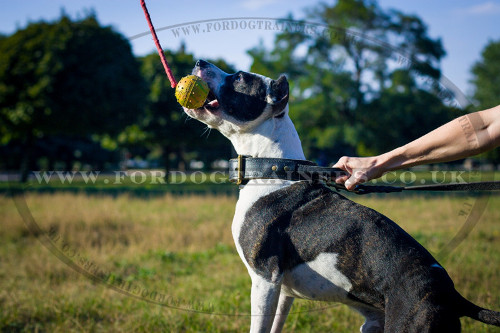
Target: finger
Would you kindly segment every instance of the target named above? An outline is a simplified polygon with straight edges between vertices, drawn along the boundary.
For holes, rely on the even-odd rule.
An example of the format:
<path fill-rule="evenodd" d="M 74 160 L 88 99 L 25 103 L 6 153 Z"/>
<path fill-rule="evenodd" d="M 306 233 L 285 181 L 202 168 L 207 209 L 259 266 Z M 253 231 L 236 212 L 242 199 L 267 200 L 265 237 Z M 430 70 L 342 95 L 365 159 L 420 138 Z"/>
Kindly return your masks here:
<path fill-rule="evenodd" d="M 349 179 L 350 175 L 340 175 L 342 176 L 338 176 L 335 178 L 335 182 L 338 184 L 343 184 Z"/>
<path fill-rule="evenodd" d="M 355 189 L 356 185 L 360 184 L 359 183 L 354 177 L 351 177 L 344 183 L 344 187 L 345 186 L 347 190 L 351 191 Z"/>
<path fill-rule="evenodd" d="M 349 179 L 345 182 L 344 186 L 349 190 L 354 190 L 356 186 L 365 182 L 369 180 L 369 179 L 365 172 L 361 171 L 355 171 Z"/>

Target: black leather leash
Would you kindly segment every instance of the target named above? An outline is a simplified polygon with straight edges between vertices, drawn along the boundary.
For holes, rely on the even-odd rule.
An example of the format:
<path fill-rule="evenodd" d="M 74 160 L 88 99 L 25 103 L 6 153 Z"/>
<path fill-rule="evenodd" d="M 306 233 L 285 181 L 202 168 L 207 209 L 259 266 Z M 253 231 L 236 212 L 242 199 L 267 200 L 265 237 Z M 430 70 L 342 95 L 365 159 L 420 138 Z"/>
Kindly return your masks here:
<path fill-rule="evenodd" d="M 349 191 L 342 185 L 331 182 L 338 176 L 348 174 L 343 170 L 338 168 L 322 167 L 311 161 L 303 160 L 272 158 L 255 158 L 239 155 L 238 158 L 229 160 L 229 180 L 239 185 L 245 185 L 249 181 L 255 179 L 277 179 L 295 181 L 324 181 L 327 185 L 339 190 Z M 500 182 L 496 181 L 491 181 L 487 182 L 457 183 L 413 186 L 401 186 L 357 185 L 353 192 L 360 195 L 372 193 L 389 193 L 407 191 L 491 191 L 500 190 Z"/>
<path fill-rule="evenodd" d="M 352 192 L 362 195 L 372 193 L 389 193 L 407 191 L 493 191 L 500 190 L 500 182 L 492 181 L 486 182 L 457 183 L 443 184 L 424 185 L 416 186 L 405 186 L 401 187 L 395 186 L 365 185 L 361 184 L 356 186 Z M 332 183 L 328 183 L 326 184 L 340 190 L 347 190 L 343 185 Z"/>

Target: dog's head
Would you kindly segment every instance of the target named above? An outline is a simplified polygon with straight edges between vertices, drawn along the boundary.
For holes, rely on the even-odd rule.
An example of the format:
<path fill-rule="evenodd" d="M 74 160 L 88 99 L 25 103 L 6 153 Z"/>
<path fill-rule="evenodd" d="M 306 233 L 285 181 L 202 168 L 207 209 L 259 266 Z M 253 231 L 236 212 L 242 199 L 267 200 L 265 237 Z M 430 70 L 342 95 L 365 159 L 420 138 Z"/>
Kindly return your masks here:
<path fill-rule="evenodd" d="M 233 74 L 226 73 L 214 65 L 199 59 L 193 70 L 193 74 L 199 76 L 208 84 L 210 91 L 204 106 L 197 109 L 184 109 L 188 115 L 206 124 L 210 127 L 218 129 L 223 134 L 229 137 L 231 134 L 247 132 L 259 124 L 274 117 L 281 118 L 285 116 L 288 110 L 289 84 L 284 74 L 275 80 L 257 74 L 240 71 Z"/>

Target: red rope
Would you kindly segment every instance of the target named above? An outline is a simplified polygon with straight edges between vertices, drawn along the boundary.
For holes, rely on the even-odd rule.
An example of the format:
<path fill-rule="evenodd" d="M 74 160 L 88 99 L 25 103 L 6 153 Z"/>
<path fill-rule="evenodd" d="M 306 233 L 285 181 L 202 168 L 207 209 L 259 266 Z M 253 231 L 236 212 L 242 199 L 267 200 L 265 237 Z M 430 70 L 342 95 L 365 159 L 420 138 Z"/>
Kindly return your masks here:
<path fill-rule="evenodd" d="M 154 41 L 160 57 L 164 68 L 173 89 L 174 88 L 176 87 L 177 83 L 168 64 L 161 46 L 157 36 L 156 33 L 155 29 L 151 21 L 151 19 L 145 3 L 145 0 L 141 0 L 140 2 L 144 12 Z"/>

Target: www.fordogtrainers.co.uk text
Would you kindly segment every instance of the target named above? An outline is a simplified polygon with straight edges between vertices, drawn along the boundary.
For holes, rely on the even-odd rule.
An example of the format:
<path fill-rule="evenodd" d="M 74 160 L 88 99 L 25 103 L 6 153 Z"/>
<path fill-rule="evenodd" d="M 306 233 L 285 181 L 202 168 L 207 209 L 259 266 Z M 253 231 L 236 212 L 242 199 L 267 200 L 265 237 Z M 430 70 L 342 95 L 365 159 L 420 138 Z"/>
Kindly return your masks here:
<path fill-rule="evenodd" d="M 192 172 L 176 171 L 170 171 L 167 178 L 165 172 L 160 170 L 142 170 L 124 171 L 123 170 L 104 173 L 100 171 L 32 171 L 30 180 L 40 185 L 59 184 L 71 185 L 75 183 L 89 185 L 103 184 L 106 185 L 121 185 L 125 184 L 146 185 L 172 185 L 189 183 L 194 184 L 202 184 L 206 183 L 217 184 L 222 184 L 229 183 L 228 171 L 216 171 L 210 172 L 196 171 Z M 473 171 L 435 171 L 423 172 L 404 171 L 399 173 L 394 172 L 390 172 L 377 179 L 370 181 L 369 184 L 376 184 L 389 185 L 398 183 L 407 185 L 416 184 L 440 184 L 447 183 L 464 184 L 477 177 L 477 172 Z M 272 181 L 263 179 L 262 181 Z"/>

